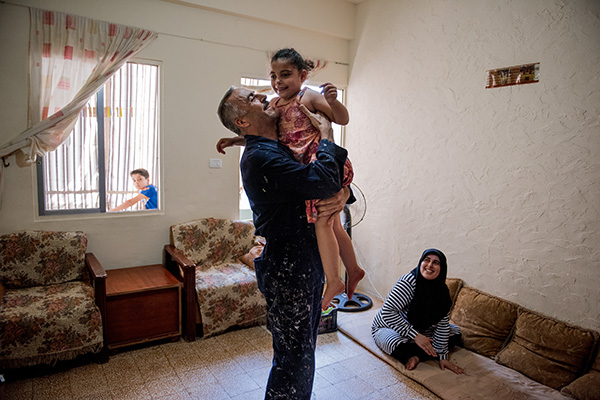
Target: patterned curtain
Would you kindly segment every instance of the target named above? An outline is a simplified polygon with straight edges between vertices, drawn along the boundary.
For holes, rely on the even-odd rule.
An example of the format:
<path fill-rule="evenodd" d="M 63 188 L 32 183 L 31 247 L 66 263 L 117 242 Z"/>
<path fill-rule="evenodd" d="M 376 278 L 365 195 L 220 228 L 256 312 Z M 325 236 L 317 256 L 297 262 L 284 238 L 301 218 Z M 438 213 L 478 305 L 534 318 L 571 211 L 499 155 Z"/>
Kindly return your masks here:
<path fill-rule="evenodd" d="M 28 129 L 0 148 L 0 157 L 5 157 L 17 152 L 25 156 L 24 162 L 28 164 L 33 163 L 37 155 L 43 156 L 47 152 L 52 151 L 66 140 L 72 130 L 80 112 L 90 98 L 123 64 L 156 38 L 158 34 L 148 30 L 99 21 L 63 13 L 31 8 L 30 47 L 29 75 L 30 79 L 30 96 Z"/>

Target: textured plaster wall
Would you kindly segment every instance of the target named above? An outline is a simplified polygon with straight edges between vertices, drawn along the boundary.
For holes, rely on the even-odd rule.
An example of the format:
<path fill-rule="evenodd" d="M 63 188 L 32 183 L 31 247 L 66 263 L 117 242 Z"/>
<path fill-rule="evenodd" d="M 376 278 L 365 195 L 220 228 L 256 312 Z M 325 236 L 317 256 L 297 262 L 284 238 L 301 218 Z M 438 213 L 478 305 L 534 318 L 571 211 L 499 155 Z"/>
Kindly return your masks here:
<path fill-rule="evenodd" d="M 385 296 L 399 276 L 415 266 L 423 249 L 438 246 L 449 258 L 449 276 L 463 278 L 467 284 L 516 302 L 543 313 L 590 328 L 600 329 L 600 1 L 561 1 L 538 0 L 510 1 L 369 0 L 358 5 L 357 32 L 351 47 L 352 58 L 348 97 L 351 119 L 346 140 L 356 172 L 355 182 L 364 190 L 368 201 L 368 215 L 353 231 L 357 250 L 373 284 L 367 280 L 361 285 L 364 291 Z M 485 90 L 485 70 L 540 61 L 540 83 Z"/>

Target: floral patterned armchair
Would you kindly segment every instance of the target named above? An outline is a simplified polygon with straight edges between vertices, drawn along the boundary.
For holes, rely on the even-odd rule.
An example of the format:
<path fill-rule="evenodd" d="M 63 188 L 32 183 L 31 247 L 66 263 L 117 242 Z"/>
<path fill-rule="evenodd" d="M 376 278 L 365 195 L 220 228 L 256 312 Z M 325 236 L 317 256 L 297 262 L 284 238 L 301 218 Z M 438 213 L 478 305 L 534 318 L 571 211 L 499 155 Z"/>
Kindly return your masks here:
<path fill-rule="evenodd" d="M 86 353 L 97 353 L 98 361 L 103 362 L 108 361 L 108 353 L 103 348 L 103 312 L 106 301 L 105 279 L 107 274 L 92 253 L 86 254 L 87 238 L 83 232 L 54 232 L 24 231 L 0 236 L 0 282 L 6 291 L 0 300 L 0 369 L 15 368 L 40 364 L 52 364 L 59 360 L 67 360 Z"/>
<path fill-rule="evenodd" d="M 189 341 L 195 340 L 197 325 L 201 327 L 202 335 L 206 337 L 220 333 L 234 326 L 242 327 L 263 324 L 266 320 L 266 303 L 258 288 L 253 267 L 243 263 L 240 258 L 248 254 L 255 244 L 254 227 L 252 222 L 210 218 L 206 218 L 171 226 L 171 244 L 165 246 L 165 267 L 183 282 L 184 297 L 182 307 L 184 330 L 184 338 Z"/>

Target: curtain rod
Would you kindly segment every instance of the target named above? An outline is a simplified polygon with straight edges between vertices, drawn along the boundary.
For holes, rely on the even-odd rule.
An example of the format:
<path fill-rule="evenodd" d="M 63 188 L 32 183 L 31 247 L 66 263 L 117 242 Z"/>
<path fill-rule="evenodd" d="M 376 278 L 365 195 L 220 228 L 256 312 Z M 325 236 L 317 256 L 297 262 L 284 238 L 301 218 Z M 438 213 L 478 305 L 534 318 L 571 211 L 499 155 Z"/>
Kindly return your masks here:
<path fill-rule="evenodd" d="M 4 0 L 0 0 L 0 4 L 6 4 L 10 5 L 17 6 L 25 8 L 29 8 L 31 7 L 26 5 L 20 4 L 19 4 Z"/>

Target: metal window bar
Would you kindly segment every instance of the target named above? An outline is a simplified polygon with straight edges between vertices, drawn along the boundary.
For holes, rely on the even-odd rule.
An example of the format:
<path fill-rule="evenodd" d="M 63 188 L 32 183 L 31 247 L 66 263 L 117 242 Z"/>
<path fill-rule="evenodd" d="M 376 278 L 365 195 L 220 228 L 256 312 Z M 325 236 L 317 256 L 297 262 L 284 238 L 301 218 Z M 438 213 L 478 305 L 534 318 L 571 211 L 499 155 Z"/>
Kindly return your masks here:
<path fill-rule="evenodd" d="M 128 63 L 105 84 L 98 97 L 94 96 L 83 110 L 73 132 L 65 143 L 38 162 L 38 198 L 40 215 L 103 212 L 138 194 L 129 175 L 133 169 L 144 168 L 149 171 L 151 183 L 159 182 L 158 98 L 158 66 L 138 63 Z M 143 205 L 139 202 L 134 209 L 143 209 Z"/>

